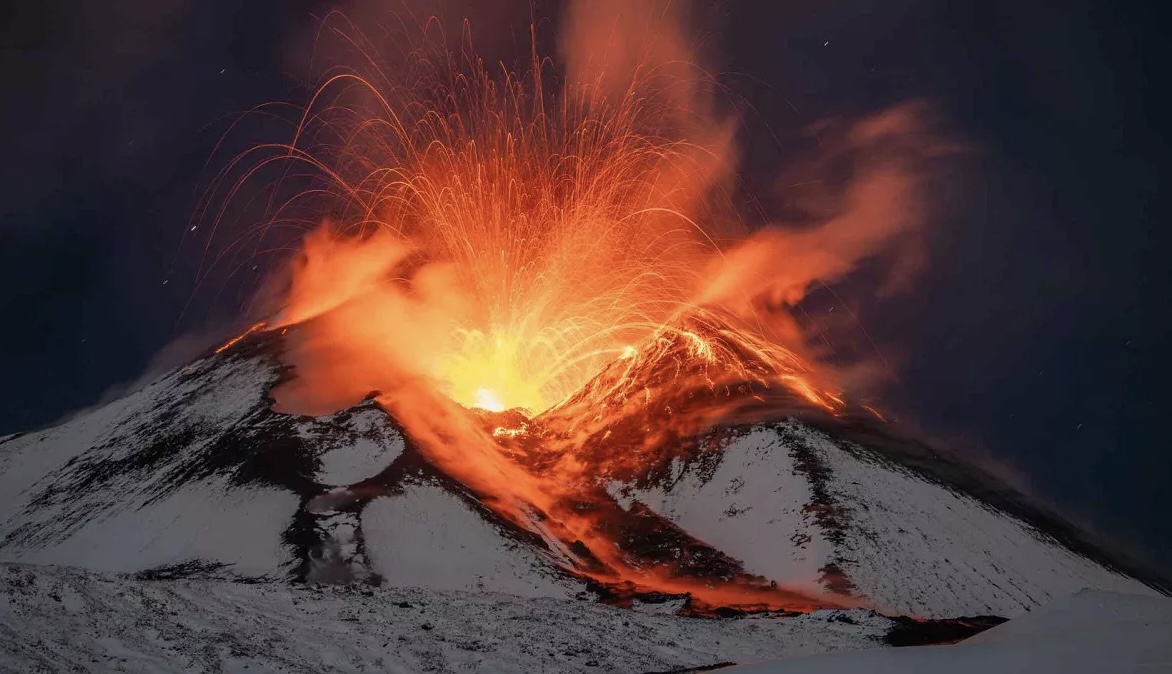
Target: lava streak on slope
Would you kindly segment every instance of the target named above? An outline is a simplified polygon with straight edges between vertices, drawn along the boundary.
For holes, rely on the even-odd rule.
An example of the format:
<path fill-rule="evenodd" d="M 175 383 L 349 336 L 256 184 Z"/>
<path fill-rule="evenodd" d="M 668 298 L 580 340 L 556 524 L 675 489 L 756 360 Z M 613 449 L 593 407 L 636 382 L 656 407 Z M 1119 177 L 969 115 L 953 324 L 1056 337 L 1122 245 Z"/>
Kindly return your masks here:
<path fill-rule="evenodd" d="M 475 493 L 481 502 L 510 524 L 538 534 L 578 573 L 610 586 L 692 596 L 701 605 L 807 609 L 846 602 L 770 585 L 697 541 L 671 547 L 682 555 L 668 560 L 640 550 L 635 539 L 649 535 L 644 513 L 623 511 L 604 492 L 607 477 L 651 471 L 712 426 L 800 405 L 835 415 L 845 404 L 831 389 L 833 376 L 809 365 L 801 332 L 788 312 L 815 281 L 829 283 L 852 272 L 861 260 L 888 253 L 902 272 L 911 268 L 923 214 L 915 198 L 918 163 L 938 149 L 922 144 L 916 107 L 902 107 L 841 128 L 837 142 L 823 128 L 824 161 L 851 178 L 818 195 L 802 228 L 763 227 L 753 233 L 735 216 L 735 116 L 721 112 L 714 79 L 695 63 L 681 4 L 610 1 L 572 3 L 560 29 L 563 62 L 555 68 L 533 50 L 526 69 L 493 71 L 471 55 L 470 40 L 454 52 L 426 39 L 391 68 L 379 63 L 377 46 L 335 15 L 321 30 L 350 46 L 341 66 L 329 70 L 285 144 L 259 146 L 233 160 L 209 194 L 223 187 L 230 202 L 275 165 L 280 177 L 266 189 L 266 226 L 249 230 L 253 234 L 312 220 L 315 224 L 283 278 L 286 291 L 268 326 L 289 329 L 285 358 L 297 374 L 274 392 L 277 409 L 305 414 L 333 413 L 379 391 L 377 400 L 406 430 L 425 459 Z M 657 536 L 675 535 L 659 521 Z M 226 248 L 244 248 L 242 236 Z"/>

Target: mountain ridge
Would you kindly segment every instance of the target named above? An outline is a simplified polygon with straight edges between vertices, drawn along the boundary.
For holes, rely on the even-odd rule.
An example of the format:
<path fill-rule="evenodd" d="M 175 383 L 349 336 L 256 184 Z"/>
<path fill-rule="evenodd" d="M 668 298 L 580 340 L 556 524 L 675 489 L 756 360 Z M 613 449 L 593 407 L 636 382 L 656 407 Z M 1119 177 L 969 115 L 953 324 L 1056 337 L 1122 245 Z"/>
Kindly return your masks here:
<path fill-rule="evenodd" d="M 372 398 L 327 417 L 303 417 L 273 412 L 270 391 L 293 372 L 280 363 L 281 335 L 261 332 L 176 370 L 138 392 L 58 427 L 0 440 L 4 521 L 0 523 L 0 561 L 77 564 L 97 571 L 342 583 L 435 584 L 442 589 L 496 590 L 534 596 L 589 597 L 618 604 L 663 593 L 622 583 L 600 585 L 574 569 L 588 558 L 581 548 L 551 548 L 546 537 L 499 518 L 474 493 L 417 455 L 407 434 Z M 903 463 L 850 439 L 867 435 L 842 421 L 816 415 L 751 425 L 724 424 L 701 435 L 668 441 L 654 462 L 611 464 L 597 445 L 578 458 L 596 456 L 587 493 L 611 515 L 596 521 L 638 568 L 680 568 L 687 578 L 723 582 L 742 577 L 767 591 L 775 581 L 799 586 L 826 603 L 861 600 L 893 612 L 932 617 L 1016 614 L 1066 590 L 1097 586 L 1145 591 L 1162 586 L 1128 579 L 1127 567 L 1078 550 L 1004 506 L 981 500 L 980 481 L 948 462 L 943 470 L 928 460 L 931 448 L 880 438 L 912 458 Z M 978 533 L 988 550 L 964 545 L 965 534 L 934 523 L 948 517 Z M 904 508 L 882 494 L 883 489 L 922 494 L 914 508 Z M 484 414 L 481 422 L 540 426 L 545 420 Z M 1041 572 L 1015 565 L 1013 557 L 1028 553 L 1043 561 Z M 678 610 L 718 612 L 723 607 L 698 605 L 692 600 Z M 747 501 L 732 488 L 738 482 L 761 497 Z M 899 573 L 899 567 L 919 565 L 922 577 Z M 906 527 L 877 517 L 879 511 L 904 520 Z M 717 493 L 714 478 L 727 481 L 726 493 Z"/>

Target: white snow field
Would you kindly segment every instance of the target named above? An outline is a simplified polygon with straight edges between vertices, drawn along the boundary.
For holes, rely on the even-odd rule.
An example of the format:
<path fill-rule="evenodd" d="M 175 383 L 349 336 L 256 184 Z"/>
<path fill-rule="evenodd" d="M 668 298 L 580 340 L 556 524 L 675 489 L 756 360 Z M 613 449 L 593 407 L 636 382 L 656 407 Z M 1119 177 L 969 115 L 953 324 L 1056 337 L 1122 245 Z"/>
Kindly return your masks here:
<path fill-rule="evenodd" d="M 589 492 L 598 503 L 645 528 L 614 531 L 612 544 L 650 565 L 681 558 L 717 559 L 710 574 L 746 574 L 851 601 L 873 609 L 715 619 L 681 618 L 688 598 L 635 592 L 630 610 L 602 605 L 607 593 L 566 568 L 572 562 L 537 535 L 497 518 L 473 493 L 424 459 L 389 416 L 371 401 L 319 418 L 274 412 L 269 392 L 284 375 L 271 335 L 198 360 L 125 397 L 54 427 L 0 438 L 0 672 L 71 671 L 160 672 L 662 672 L 876 648 L 905 623 L 888 617 L 1022 616 L 1015 629 L 995 628 L 964 648 L 984 647 L 989 667 L 1010 671 L 1015 644 L 994 639 L 1032 629 L 1027 638 L 1050 645 L 1037 656 L 1064 663 L 1076 658 L 1046 623 L 1030 629 L 1042 605 L 1085 588 L 1131 593 L 1141 614 L 1158 592 L 1121 571 L 1115 560 L 1047 523 L 1000 492 L 985 492 L 953 463 L 935 471 L 934 458 L 902 447 L 873 448 L 795 420 L 719 429 L 695 455 L 664 444 L 671 469 L 622 479 L 600 468 Z M 1091 633 L 1080 644 L 1090 649 L 1124 645 L 1140 655 L 1166 622 L 1103 633 L 1076 621 L 1058 631 Z M 884 658 L 933 658 L 952 649 L 880 650 Z M 997 621 L 958 622 L 967 634 Z M 1097 610 L 1112 617 L 1124 610 L 1104 600 Z M 1079 603 L 1070 615 L 1089 615 Z"/>
<path fill-rule="evenodd" d="M 1122 674 L 1172 671 L 1172 598 L 1086 591 L 1061 599 L 955 645 L 890 648 L 881 643 L 892 621 L 866 610 L 822 611 L 802 616 L 763 615 L 736 619 L 697 619 L 615 608 L 586 601 L 410 588 L 377 588 L 199 580 L 146 581 L 53 566 L 0 564 L 0 672 L 502 672 L 666 672 L 720 666 L 720 671 L 753 674 L 935 673 L 970 674 Z"/>
<path fill-rule="evenodd" d="M 865 648 L 879 644 L 891 621 L 866 611 L 824 611 L 797 617 L 758 616 L 733 620 L 697 619 L 620 609 L 585 601 L 407 588 L 367 588 L 196 580 L 145 581 L 60 567 L 0 564 L 0 672 L 233 672 L 237 673 L 408 672 L 488 672 L 501 674 L 583 672 L 641 673 Z"/>
<path fill-rule="evenodd" d="M 795 658 L 728 668 L 728 674 L 837 674 L 861 672 L 876 674 L 991 674 L 1149 674 L 1172 671 L 1172 599 L 1095 591 L 1084 591 L 1054 602 L 954 645 L 872 650 Z"/>
<path fill-rule="evenodd" d="M 299 417 L 274 412 L 267 394 L 283 372 L 269 343 L 244 344 L 235 350 L 201 359 L 126 397 L 51 428 L 0 440 L 0 561 L 70 565 L 101 572 L 132 573 L 187 566 L 229 577 L 341 580 L 380 577 L 390 584 L 556 597 L 575 596 L 585 585 L 560 570 L 556 556 L 488 519 L 473 497 L 456 491 L 428 466 L 406 463 L 407 441 L 384 412 L 369 402 L 324 418 Z M 1032 525 L 862 447 L 792 420 L 741 430 L 704 461 L 674 460 L 668 477 L 640 485 L 608 482 L 607 492 L 626 508 L 637 500 L 699 540 L 740 563 L 746 572 L 816 593 L 846 590 L 884 613 L 939 617 L 989 614 L 1010 617 L 1084 587 L 1136 593 L 1152 592 L 1142 583 L 1075 552 Z M 360 501 L 334 511 L 314 505 L 348 498 L 355 483 L 369 484 Z"/>
<path fill-rule="evenodd" d="M 822 566 L 832 561 L 848 576 L 856 592 L 887 613 L 938 617 L 973 615 L 1015 616 L 1058 597 L 1086 588 L 1145 594 L 1158 594 L 1142 583 L 1074 553 L 1043 532 L 976 499 L 926 479 L 859 447 L 849 447 L 794 420 L 771 427 L 758 427 L 724 446 L 715 468 L 674 463 L 672 478 L 648 490 L 613 482 L 607 489 L 622 502 L 640 501 L 690 533 L 745 563 L 747 571 L 796 583 L 813 578 Z M 817 516 L 832 506 L 839 526 L 829 529 Z M 799 457 L 824 469 L 816 483 L 809 467 L 798 465 Z M 819 489 L 825 502 L 815 505 L 812 490 Z"/>
<path fill-rule="evenodd" d="M 363 512 L 363 528 L 378 535 L 368 535 L 366 546 L 373 570 L 381 575 L 390 586 L 427 587 L 442 590 L 491 590 L 529 597 L 572 597 L 584 588 L 580 582 L 562 574 L 555 574 L 543 557 L 527 546 L 503 537 L 496 528 L 450 493 L 434 485 L 409 486 L 401 497 L 375 499 Z"/>
<path fill-rule="evenodd" d="M 279 535 L 299 504 L 296 494 L 266 485 L 237 489 L 227 474 L 197 472 L 182 461 L 203 452 L 237 425 L 246 424 L 275 377 L 270 363 L 235 358 L 209 367 L 201 362 L 169 374 L 129 396 L 72 419 L 59 426 L 10 438 L 0 445 L 0 559 L 75 565 L 97 570 L 121 572 L 204 559 L 230 565 L 241 575 L 275 574 L 287 560 Z M 186 441 L 174 456 L 160 456 L 158 461 L 137 461 L 144 452 L 166 453 L 169 434 L 178 430 Z"/>

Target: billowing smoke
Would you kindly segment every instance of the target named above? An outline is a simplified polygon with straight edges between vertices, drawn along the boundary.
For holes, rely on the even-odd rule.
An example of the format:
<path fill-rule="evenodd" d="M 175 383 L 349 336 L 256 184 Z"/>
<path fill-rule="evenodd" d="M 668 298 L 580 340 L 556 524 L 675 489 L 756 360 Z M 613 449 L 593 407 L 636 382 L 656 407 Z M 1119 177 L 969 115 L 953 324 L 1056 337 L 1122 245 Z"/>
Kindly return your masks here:
<path fill-rule="evenodd" d="M 537 54 L 527 70 L 490 72 L 474 59 L 426 44 L 393 59 L 404 83 L 369 54 L 383 52 L 349 22 L 327 27 L 361 48 L 353 71 L 328 71 L 340 93 L 323 87 L 290 155 L 325 167 L 336 225 L 322 225 L 305 239 L 303 256 L 295 262 L 280 324 L 312 320 L 289 353 L 307 386 L 290 383 L 282 392 L 283 405 L 324 412 L 409 376 L 432 384 L 459 402 L 494 409 L 522 406 L 536 413 L 573 393 L 610 361 L 686 314 L 709 308 L 729 313 L 783 348 L 813 360 L 822 355 L 790 313 L 812 287 L 836 283 L 876 256 L 886 258 L 888 273 L 874 289 L 877 296 L 905 286 L 924 261 L 923 232 L 929 216 L 921 189 L 930 162 L 950 148 L 927 132 L 927 107 L 911 103 L 859 120 L 819 124 L 820 154 L 786 167 L 803 178 L 800 223 L 780 222 L 750 232 L 735 216 L 735 117 L 721 108 L 717 84 L 694 52 L 687 3 L 616 3 L 571 3 L 558 31 L 563 83 L 559 91 L 547 89 L 549 65 Z M 841 388 L 826 367 L 814 376 L 818 385 Z"/>
<path fill-rule="evenodd" d="M 649 570 L 614 548 L 598 518 L 573 505 L 599 499 L 596 470 L 640 470 L 636 459 L 662 457 L 662 444 L 761 405 L 768 390 L 833 414 L 843 406 L 832 370 L 809 365 L 819 354 L 790 312 L 817 284 L 835 284 L 877 257 L 887 261 L 875 295 L 904 287 L 924 260 L 923 230 L 929 215 L 920 192 L 925 164 L 948 149 L 926 133 L 924 107 L 910 104 L 860 120 L 824 124 L 819 130 L 821 155 L 791 166 L 812 186 L 793 210 L 803 217 L 750 230 L 736 216 L 736 118 L 696 50 L 689 7 L 685 4 L 607 1 L 571 3 L 558 28 L 559 61 L 551 64 L 533 47 L 523 68 L 487 64 L 472 52 L 474 28 L 429 44 L 427 32 L 444 21 L 402 22 L 407 50 L 387 58 L 389 36 L 365 34 L 342 15 L 332 15 L 321 28 L 350 49 L 351 67 L 328 68 L 292 139 L 259 163 L 286 167 L 268 196 L 273 224 L 303 223 L 306 209 L 318 216 L 277 286 L 284 287 L 272 326 L 289 328 L 285 356 L 295 375 L 273 392 L 278 410 L 317 415 L 350 406 L 371 393 L 400 422 L 428 459 L 478 494 L 484 503 L 517 526 L 534 530 L 594 579 L 693 593 L 704 601 L 817 606 L 800 593 L 733 578 L 720 588 L 694 583 L 665 566 Z M 488 414 L 517 408 L 543 429 L 543 470 L 535 472 L 504 451 Z M 505 436 L 524 439 L 526 428 L 509 428 Z"/>

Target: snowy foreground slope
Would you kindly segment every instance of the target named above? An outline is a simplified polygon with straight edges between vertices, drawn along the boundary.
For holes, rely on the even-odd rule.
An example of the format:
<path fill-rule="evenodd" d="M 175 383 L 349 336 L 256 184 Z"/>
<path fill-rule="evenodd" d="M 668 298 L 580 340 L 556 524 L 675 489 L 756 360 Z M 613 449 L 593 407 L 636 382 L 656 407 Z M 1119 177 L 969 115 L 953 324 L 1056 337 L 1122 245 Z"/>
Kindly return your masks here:
<path fill-rule="evenodd" d="M 0 439 L 0 562 L 66 565 L 98 572 L 136 574 L 141 578 L 186 578 L 349 583 L 502 593 L 526 597 L 612 599 L 567 569 L 567 559 L 532 535 L 497 518 L 469 490 L 421 458 L 389 416 L 371 401 L 326 417 L 300 417 L 274 412 L 267 392 L 287 374 L 279 363 L 280 338 L 265 334 L 170 373 L 134 394 L 50 429 Z M 637 534 L 615 536 L 616 545 L 646 544 L 648 522 L 671 534 L 655 555 L 669 560 L 703 547 L 727 569 L 895 614 L 937 618 L 982 615 L 1010 617 L 1085 587 L 1148 594 L 1159 582 L 1136 572 L 1027 505 L 1014 494 L 973 477 L 968 468 L 918 449 L 835 426 L 815 426 L 782 416 L 776 423 L 722 428 L 687 450 L 664 449 L 670 460 L 635 475 L 597 465 L 598 492 L 644 527 Z"/>
<path fill-rule="evenodd" d="M 959 491 L 929 480 L 873 451 L 842 444 L 793 420 L 765 428 L 753 428 L 724 445 L 715 467 L 674 463 L 671 477 L 650 488 L 614 483 L 610 489 L 621 499 L 641 502 L 669 517 L 675 523 L 744 562 L 748 570 L 773 578 L 808 577 L 830 566 L 843 584 L 888 612 L 935 617 L 990 614 L 1011 617 L 1053 599 L 1088 587 L 1142 593 L 1151 591 L 1140 582 L 1108 570 L 1101 565 L 1062 546 L 1047 533 Z"/>
<path fill-rule="evenodd" d="M 792 617 L 757 616 L 731 620 L 696 619 L 611 607 L 585 601 L 404 588 L 380 588 L 191 580 L 145 581 L 54 567 L 0 564 L 0 672 L 307 672 L 549 672 L 661 672 L 878 646 L 892 621 L 866 611 L 824 611 Z"/>
<path fill-rule="evenodd" d="M 441 589 L 485 589 L 535 596 L 571 596 L 583 588 L 482 516 L 482 510 L 467 493 L 438 486 L 442 477 L 412 454 L 404 456 L 405 439 L 385 414 L 370 402 L 328 417 L 310 418 L 274 413 L 267 395 L 281 371 L 269 352 L 254 351 L 208 358 L 171 373 L 130 396 L 51 429 L 0 440 L 0 560 L 69 565 L 100 571 L 163 575 L 343 582 L 376 579 L 394 585 L 428 584 Z M 367 508 L 317 509 L 313 498 L 381 474 L 394 476 Z M 364 539 L 365 528 L 374 530 L 371 542 Z"/>
<path fill-rule="evenodd" d="M 1172 671 L 1172 599 L 1085 590 L 951 646 L 927 646 L 899 649 L 868 650 L 792 658 L 729 668 L 729 674 L 833 674 L 860 672 L 879 674 L 912 674 L 946 672 L 953 674 L 1051 674 L 1142 674 Z"/>
<path fill-rule="evenodd" d="M 954 645 L 885 648 L 896 622 L 865 610 L 832 610 L 797 616 L 758 615 L 731 619 L 694 619 L 663 614 L 652 604 L 628 610 L 575 600 L 404 588 L 381 588 L 194 580 L 147 581 L 56 567 L 0 564 L 0 672 L 462 672 L 676 672 L 717 670 L 748 674 L 933 673 L 1112 674 L 1172 671 L 1172 599 L 1091 591 L 1069 596 Z"/>

